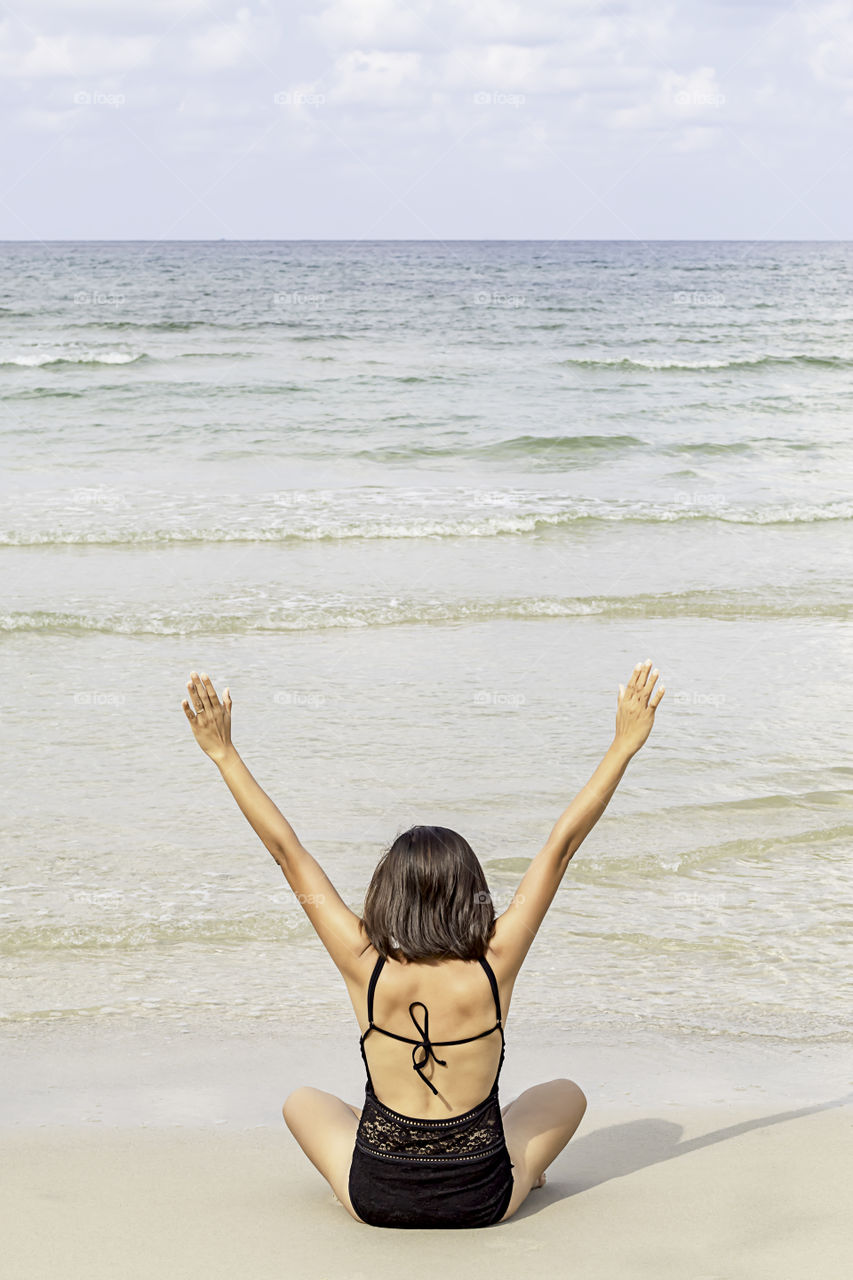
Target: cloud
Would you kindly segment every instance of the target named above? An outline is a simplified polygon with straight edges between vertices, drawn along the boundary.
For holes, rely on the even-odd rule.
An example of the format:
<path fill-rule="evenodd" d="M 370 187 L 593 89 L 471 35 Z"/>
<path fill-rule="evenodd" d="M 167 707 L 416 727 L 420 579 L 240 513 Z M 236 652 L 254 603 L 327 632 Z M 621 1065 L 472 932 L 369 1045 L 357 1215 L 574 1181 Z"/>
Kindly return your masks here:
<path fill-rule="evenodd" d="M 410 132 L 420 133 L 443 127 L 456 136 L 475 127 L 480 137 L 496 131 L 511 136 L 509 147 L 528 149 L 533 138 L 537 152 L 563 138 L 567 124 L 580 128 L 584 122 L 622 129 L 665 123 L 676 129 L 695 126 L 702 91 L 720 92 L 683 78 L 696 103 L 677 112 L 668 100 L 666 75 L 678 77 L 667 69 L 666 54 L 675 66 L 682 39 L 672 3 L 651 13 L 637 2 L 607 5 L 547 0 L 523 4 L 510 0 L 473 0 L 461 6 L 446 0 L 420 0 L 402 10 L 388 0 L 335 0 L 308 23 L 329 50 L 332 59 L 320 78 L 328 103 L 364 113 L 403 111 Z M 483 103 L 537 113 L 537 121 L 513 119 L 511 110 L 476 116 Z M 339 133 L 363 129 L 354 115 L 338 120 Z M 529 151 L 507 156 L 507 163 L 528 164 Z M 394 131 L 398 124 L 391 118 L 386 126 Z"/>
<path fill-rule="evenodd" d="M 416 52 L 401 52 L 379 51 L 363 52 L 356 50 L 345 54 L 336 60 L 329 82 L 327 100 L 333 104 L 368 104 L 378 107 L 399 107 L 422 103 L 430 88 L 429 78 L 422 65 L 422 55 Z"/>
<path fill-rule="evenodd" d="M 435 5 L 428 0 L 416 0 L 403 6 L 398 0 L 335 0 L 318 14 L 307 18 L 306 25 L 327 47 L 334 48 L 385 50 L 422 48 L 429 43 L 433 23 L 437 18 Z"/>
<path fill-rule="evenodd" d="M 711 67 L 699 67 L 688 73 L 680 73 L 670 69 L 654 74 L 653 81 L 639 101 L 630 106 L 612 110 L 608 117 L 608 123 L 615 129 L 644 130 L 681 128 L 683 138 L 692 137 L 696 144 L 706 145 L 713 135 L 717 123 L 712 117 L 726 105 L 726 98 L 717 81 L 715 69 Z"/>
<path fill-rule="evenodd" d="M 853 88 L 853 5 L 849 3 L 834 3 L 806 12 L 805 23 L 811 46 L 807 62 L 817 82 L 830 89 L 849 91 Z"/>
<path fill-rule="evenodd" d="M 216 23 L 198 33 L 190 36 L 187 43 L 190 69 L 195 71 L 212 72 L 257 67 L 266 46 L 265 38 L 266 34 L 265 24 L 257 19 L 248 7 L 238 9 L 232 21 Z"/>
<path fill-rule="evenodd" d="M 257 68 L 280 40 L 280 21 L 266 0 L 240 6 L 196 0 L 145 0 L 122 0 L 121 6 L 91 0 L 54 5 L 41 0 L 29 0 L 23 20 L 10 10 L 0 25 L 0 69 L 5 77 L 20 80 L 57 77 L 116 76 L 153 67 L 159 75 L 203 75 L 238 67 Z"/>
<path fill-rule="evenodd" d="M 227 226 L 256 225 L 258 207 L 298 208 L 307 228 L 357 235 L 356 225 L 391 235 L 399 225 L 418 235 L 445 223 L 476 229 L 542 227 L 544 209 L 596 205 L 598 192 L 616 191 L 631 207 L 614 207 L 613 232 L 642 224 L 636 208 L 659 208 L 671 234 L 667 184 L 683 192 L 689 173 L 700 174 L 728 228 L 732 208 L 761 207 L 760 226 L 777 219 L 779 190 L 797 190 L 805 167 L 817 174 L 840 163 L 853 106 L 853 0 L 827 0 L 813 9 L 747 0 L 666 0 L 653 8 L 644 0 L 280 0 L 28 0 L 17 12 L 0 10 L 0 103 L 4 124 L 0 158 L 11 190 L 8 229 L 42 224 L 44 201 L 25 176 L 44 153 L 43 172 L 73 190 L 75 160 L 85 159 L 90 180 L 99 167 L 118 224 L 173 201 L 167 226 L 184 217 L 168 173 L 206 190 L 221 172 L 239 165 L 240 183 L 213 188 L 228 193 Z M 848 206 L 840 179 L 826 213 L 840 221 Z M 143 157 L 153 178 L 132 198 Z M 270 215 L 275 235 L 291 224 Z M 243 197 L 253 181 L 263 200 Z M 180 233 L 192 234 L 191 216 Z"/>
<path fill-rule="evenodd" d="M 0 72 L 4 77 L 22 80 L 74 78 L 120 74 L 124 72 L 143 68 L 149 65 L 157 42 L 154 36 L 107 36 L 64 33 L 60 35 L 35 34 L 23 49 L 20 41 L 4 40 L 0 48 Z"/>

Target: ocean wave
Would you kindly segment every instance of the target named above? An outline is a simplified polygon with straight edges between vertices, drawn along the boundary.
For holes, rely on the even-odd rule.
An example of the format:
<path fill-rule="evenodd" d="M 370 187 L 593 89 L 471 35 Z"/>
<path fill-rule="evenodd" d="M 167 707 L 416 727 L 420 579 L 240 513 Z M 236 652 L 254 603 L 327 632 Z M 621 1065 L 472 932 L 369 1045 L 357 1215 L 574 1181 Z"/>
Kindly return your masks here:
<path fill-rule="evenodd" d="M 147 376 L 144 380 L 126 380 L 109 382 L 89 381 L 84 389 L 72 389 L 47 385 L 27 386 L 0 392 L 0 402 L 66 398 L 102 398 L 101 405 L 105 405 L 108 397 L 120 396 L 122 405 L 138 400 L 150 405 L 157 396 L 169 397 L 170 402 L 176 399 L 195 399 L 210 394 L 210 383 L 203 379 L 182 379 L 177 381 L 170 377 L 162 378 Z M 283 382 L 250 384 L 238 382 L 216 387 L 217 404 L 236 400 L 244 403 L 248 398 L 310 392 L 316 389 L 306 385 Z M 172 360 L 186 357 L 157 357 L 147 356 L 141 364 L 165 364 Z M 185 358 L 219 359 L 221 354 L 196 353 Z M 228 353 L 223 358 L 246 358 L 245 353 Z M 132 452 L 136 446 L 135 442 L 128 440 L 128 448 Z M 31 427 L 27 425 L 23 430 L 30 431 Z M 215 438 L 215 428 L 210 435 Z"/>
<path fill-rule="evenodd" d="M 175 360 L 198 359 L 215 359 L 219 360 L 234 359 L 254 359 L 257 353 L 250 351 L 219 351 L 211 352 L 204 351 L 200 352 L 178 352 L 170 356 L 162 355 L 157 358 L 164 361 Z"/>
<path fill-rule="evenodd" d="M 658 443 L 629 434 L 609 435 L 601 434 L 538 436 L 526 434 L 480 445 L 433 446 L 416 444 L 358 449 L 352 456 L 378 461 L 397 461 L 467 457 L 481 459 L 509 457 L 552 460 L 556 458 L 567 460 L 577 456 L 585 460 L 590 455 L 620 455 L 628 450 L 643 449 L 668 456 L 697 454 L 713 456 L 740 455 L 791 450 L 808 452 L 849 446 L 846 440 L 813 442 L 792 441 L 779 437 L 767 436 L 731 441 L 681 441 L 669 443 Z"/>
<path fill-rule="evenodd" d="M 674 857 L 674 865 L 668 867 L 667 871 L 692 870 L 711 865 L 717 868 L 724 863 L 733 860 L 743 863 L 762 862 L 778 865 L 780 857 L 786 850 L 817 847 L 822 851 L 834 841 L 847 844 L 853 836 L 853 825 L 845 823 L 830 827 L 821 823 L 818 827 L 783 833 L 775 833 L 762 838 L 748 837 L 717 841 L 685 850 Z M 621 859 L 625 866 L 631 866 L 631 857 L 627 854 Z M 619 862 L 619 855 L 612 862 Z"/>
<path fill-rule="evenodd" d="M 292 340 L 296 342 L 335 341 L 350 341 L 359 335 L 350 333 L 340 332 L 322 332 L 320 333 L 299 333 L 293 335 Z"/>
<path fill-rule="evenodd" d="M 780 857 L 808 858 L 846 868 L 853 827 L 848 819 L 829 826 L 824 820 L 828 809 L 842 810 L 853 817 L 853 795 L 843 792 L 809 793 L 789 798 L 770 795 L 749 806 L 724 801 L 667 806 L 663 823 L 660 812 L 636 812 L 625 818 L 613 818 L 606 846 L 590 848 L 574 874 L 583 885 L 649 890 L 670 879 L 673 893 L 689 893 L 691 901 L 701 908 L 706 895 L 712 899 L 725 879 L 732 885 L 752 883 L 779 865 Z M 708 829 L 710 825 L 719 832 L 741 829 L 752 833 L 729 839 L 710 837 L 707 842 L 690 845 L 690 832 Z M 773 933 L 773 916 L 755 922 L 753 941 L 766 929 Z M 681 714 L 681 708 L 673 702 L 669 714 Z M 697 707 L 697 715 L 707 716 L 707 708 Z M 668 689 L 664 702 L 674 695 Z M 732 898 L 733 906 L 739 898 L 736 892 Z M 816 922 L 818 933 L 824 923 Z"/>
<path fill-rule="evenodd" d="M 121 365 L 140 362 L 151 358 L 145 353 L 129 353 L 112 350 L 100 351 L 87 350 L 77 354 L 44 352 L 25 353 L 0 359 L 0 367 L 44 368 L 63 365 Z"/>
<path fill-rule="evenodd" d="M 380 461 L 433 458 L 451 458 L 459 456 L 490 457 L 536 457 L 540 455 L 567 457 L 597 453 L 618 453 L 630 448 L 651 447 L 650 443 L 631 435 L 606 435 L 534 436 L 527 434 L 481 445 L 452 446 L 409 445 L 369 448 L 356 451 L 353 456 Z"/>
<path fill-rule="evenodd" d="M 217 917 L 207 913 L 197 916 L 152 918 L 139 915 L 107 919 L 100 914 L 93 919 L 74 923 L 66 921 L 0 924 L 0 954 L 12 955 L 27 951 L 83 950 L 94 951 L 126 950 L 189 943 L 204 946 L 217 945 L 239 945 L 248 941 L 267 941 L 277 943 L 304 940 L 313 930 L 303 915 L 288 917 L 280 909 L 273 912 L 260 912 L 231 917 Z"/>
<path fill-rule="evenodd" d="M 533 534 L 612 523 L 655 525 L 693 521 L 752 526 L 809 524 L 853 520 L 853 498 L 820 504 L 798 503 L 743 507 L 727 504 L 714 492 L 687 493 L 670 501 L 575 499 L 552 494 L 483 492 L 466 490 L 428 491 L 402 489 L 395 491 L 290 491 L 250 501 L 235 495 L 220 496 L 209 514 L 193 499 L 170 494 L 168 502 L 149 510 L 147 528 L 137 524 L 140 498 L 133 494 L 133 508 L 123 493 L 90 496 L 44 495 L 44 511 L 29 517 L 26 526 L 0 528 L 0 546 L 156 546 L 192 543 L 274 543 L 346 540 L 484 538 Z"/>
<path fill-rule="evenodd" d="M 254 359 L 257 353 L 252 351 L 178 351 L 155 356 L 148 352 L 124 352 L 116 350 L 85 350 L 77 353 L 63 352 L 36 352 L 16 354 L 0 359 L 0 368 L 23 368 L 46 369 L 64 366 L 94 367 L 148 363 L 168 363 L 191 360 L 239 360 Z M 253 387 L 248 387 L 246 393 L 251 394 Z M 90 392 L 99 388 L 89 388 Z"/>
<path fill-rule="evenodd" d="M 53 399 L 58 398 L 63 399 L 67 398 L 78 399 L 91 396 L 92 388 L 85 390 L 64 389 L 39 386 L 20 389 L 16 391 L 0 395 L 0 401 Z M 28 424 L 21 427 L 22 431 L 29 435 L 32 431 L 32 427 Z M 113 391 L 113 387 L 107 388 L 96 388 L 96 390 L 108 389 Z"/>
<path fill-rule="evenodd" d="M 208 609 L 125 607 L 120 610 L 24 610 L 0 612 L 0 633 L 162 635 L 235 634 L 422 625 L 433 626 L 504 619 L 537 620 L 595 617 L 614 619 L 671 619 L 685 617 L 731 620 L 749 619 L 778 620 L 821 617 L 839 620 L 853 619 L 853 603 L 842 596 L 834 599 L 791 596 L 784 592 L 730 592 L 709 590 L 659 594 L 643 593 L 621 596 L 479 599 L 444 600 L 390 597 L 302 594 L 275 603 L 248 597 L 239 609 L 225 596 Z M 676 689 L 671 700 L 676 703 L 682 700 Z"/>
<path fill-rule="evenodd" d="M 783 355 L 785 354 L 769 354 L 697 361 L 679 360 L 655 360 L 636 357 L 570 357 L 557 361 L 559 365 L 573 367 L 625 369 L 635 369 L 654 372 L 681 371 L 691 372 L 783 366 L 819 367 L 846 369 L 853 368 L 853 359 L 845 356 L 818 356 L 805 353 Z"/>
<path fill-rule="evenodd" d="M 684 454 L 696 454 L 713 456 L 742 455 L 792 451 L 820 453 L 827 450 L 838 448 L 849 448 L 849 441 L 842 439 L 836 440 L 822 439 L 818 441 L 800 441 L 772 436 L 761 436 L 731 441 L 713 441 L 707 440 L 674 442 L 669 444 L 663 443 L 656 447 L 662 454 L 677 456 Z"/>
<path fill-rule="evenodd" d="M 139 330 L 149 330 L 155 332 L 182 332 L 191 331 L 197 328 L 209 328 L 230 330 L 233 326 L 229 323 L 223 323 L 212 320 L 204 320 L 194 319 L 183 321 L 172 320 L 154 321 L 139 319 L 141 320 L 94 320 L 89 322 L 74 325 L 73 329 L 108 329 L 112 331 Z"/>
<path fill-rule="evenodd" d="M 758 440 L 727 441 L 709 441 L 681 442 L 659 446 L 661 453 L 677 456 L 684 454 L 705 454 L 713 456 L 720 455 L 739 455 L 753 453 Z M 770 443 L 772 438 L 764 438 L 764 443 Z M 780 442 L 783 446 L 787 444 L 784 440 Z"/>

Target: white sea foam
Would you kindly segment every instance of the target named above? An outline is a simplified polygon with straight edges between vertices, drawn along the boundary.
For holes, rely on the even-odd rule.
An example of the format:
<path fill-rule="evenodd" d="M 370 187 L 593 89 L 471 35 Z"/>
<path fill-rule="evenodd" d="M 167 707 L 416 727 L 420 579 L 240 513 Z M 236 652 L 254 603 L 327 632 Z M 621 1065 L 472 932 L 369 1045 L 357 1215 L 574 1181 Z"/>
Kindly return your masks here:
<path fill-rule="evenodd" d="M 61 348 L 50 350 L 8 354 L 0 352 L 0 366 L 16 366 L 30 368 L 37 368 L 55 365 L 120 365 L 133 363 L 146 357 L 144 352 L 133 353 L 116 350 L 103 350 L 87 349 L 80 351 L 71 351 Z"/>

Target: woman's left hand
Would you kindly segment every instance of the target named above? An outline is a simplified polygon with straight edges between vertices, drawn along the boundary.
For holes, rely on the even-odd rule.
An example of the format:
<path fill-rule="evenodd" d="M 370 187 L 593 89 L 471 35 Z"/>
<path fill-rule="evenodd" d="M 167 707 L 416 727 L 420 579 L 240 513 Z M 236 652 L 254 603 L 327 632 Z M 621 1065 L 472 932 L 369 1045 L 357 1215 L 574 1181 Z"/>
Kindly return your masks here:
<path fill-rule="evenodd" d="M 182 704 L 196 739 L 203 751 L 218 764 L 224 759 L 231 747 L 231 709 L 232 703 L 229 689 L 225 688 L 225 701 L 221 704 L 210 678 L 206 674 L 193 672 L 187 686 L 196 713 L 191 712 L 188 700 L 184 699 Z"/>

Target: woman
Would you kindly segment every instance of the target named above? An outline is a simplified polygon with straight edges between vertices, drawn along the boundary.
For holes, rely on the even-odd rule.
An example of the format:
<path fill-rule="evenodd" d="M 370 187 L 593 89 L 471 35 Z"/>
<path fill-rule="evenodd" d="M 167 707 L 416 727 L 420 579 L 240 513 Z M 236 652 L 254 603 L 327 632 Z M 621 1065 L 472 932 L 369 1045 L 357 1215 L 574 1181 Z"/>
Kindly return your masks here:
<path fill-rule="evenodd" d="M 353 1218 L 372 1225 L 413 1228 L 490 1226 L 513 1215 L 578 1128 L 587 1099 L 575 1083 L 564 1078 L 533 1086 L 500 1110 L 497 1085 L 504 1056 L 504 1026 L 516 977 L 573 855 L 603 813 L 630 760 L 648 738 L 664 689 L 649 659 L 635 667 L 625 687 L 620 684 L 614 738 L 592 777 L 560 818 L 526 872 L 510 905 L 497 919 L 480 864 L 464 837 L 444 827 L 417 826 L 397 837 L 374 871 L 361 918 L 348 908 L 279 810 L 255 781 L 231 743 L 231 697 L 227 687 L 223 705 L 207 675 L 192 673 L 183 707 L 199 745 L 214 760 L 243 813 L 279 865 L 345 982 L 362 1032 L 360 1043 L 367 1076 L 364 1107 L 358 1108 L 314 1087 L 297 1088 L 284 1102 L 283 1117 L 297 1141 Z"/>

